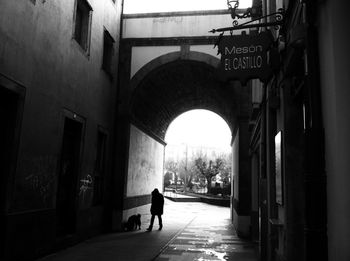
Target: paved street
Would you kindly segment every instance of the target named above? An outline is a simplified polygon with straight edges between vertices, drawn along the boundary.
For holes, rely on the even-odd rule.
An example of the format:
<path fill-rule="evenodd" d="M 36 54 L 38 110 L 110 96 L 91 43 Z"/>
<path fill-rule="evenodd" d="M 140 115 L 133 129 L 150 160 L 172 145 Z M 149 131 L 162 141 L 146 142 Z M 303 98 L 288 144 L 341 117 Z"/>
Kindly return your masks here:
<path fill-rule="evenodd" d="M 190 205 L 194 211 L 195 216 L 186 227 L 184 227 L 180 233 L 169 242 L 168 246 L 161 252 L 156 261 L 168 261 L 213 260 L 252 261 L 256 260 L 255 248 L 252 243 L 239 239 L 235 234 L 233 227 L 230 223 L 229 214 L 229 208 L 215 206 L 202 203 L 198 203 Z"/>
<path fill-rule="evenodd" d="M 73 247 L 41 259 L 41 261 L 78 261 L 82 260 L 86 261 L 93 260 L 103 261 L 118 260 L 148 261 L 149 260 L 164 261 L 211 260 L 255 261 L 255 249 L 254 245 L 238 238 L 229 222 L 229 208 L 215 206 L 202 203 L 193 203 L 173 202 L 167 199 L 165 201 L 165 213 L 163 217 L 164 226 L 162 231 L 158 231 L 158 221 L 156 218 L 153 232 L 146 232 L 149 222 L 150 217 L 149 213 L 142 213 L 142 229 L 138 231 L 121 233 L 117 233 L 99 236 L 81 243 Z"/>

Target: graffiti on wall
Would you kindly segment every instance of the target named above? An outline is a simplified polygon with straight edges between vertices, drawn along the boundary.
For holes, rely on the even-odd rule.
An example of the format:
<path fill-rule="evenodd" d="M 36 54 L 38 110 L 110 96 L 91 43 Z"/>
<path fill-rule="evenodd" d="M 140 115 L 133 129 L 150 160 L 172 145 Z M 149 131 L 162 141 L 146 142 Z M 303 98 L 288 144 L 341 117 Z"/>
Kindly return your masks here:
<path fill-rule="evenodd" d="M 24 178 L 24 184 L 27 191 L 40 201 L 36 203 L 44 207 L 49 207 L 51 206 L 54 190 L 55 178 L 57 159 L 56 157 L 47 155 L 49 156 L 41 156 L 33 158 L 29 160 L 25 160 Z"/>
<path fill-rule="evenodd" d="M 92 189 L 93 180 L 91 175 L 89 173 L 87 176 L 80 180 L 80 184 L 79 195 L 84 197 L 84 196 L 87 191 Z"/>
<path fill-rule="evenodd" d="M 182 17 L 162 17 L 158 18 L 154 18 L 153 20 L 153 23 L 158 23 L 162 24 L 169 23 L 174 23 L 178 24 L 182 23 L 184 18 Z"/>

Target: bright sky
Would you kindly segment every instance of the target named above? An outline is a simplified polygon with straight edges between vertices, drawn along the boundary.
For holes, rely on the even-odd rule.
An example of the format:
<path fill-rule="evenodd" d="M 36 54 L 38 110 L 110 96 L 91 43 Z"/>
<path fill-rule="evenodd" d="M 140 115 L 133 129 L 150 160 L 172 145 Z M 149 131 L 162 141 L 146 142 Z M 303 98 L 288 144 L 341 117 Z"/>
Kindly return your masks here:
<path fill-rule="evenodd" d="M 164 140 L 170 145 L 178 145 L 183 143 L 192 146 L 212 147 L 229 149 L 231 140 L 231 131 L 226 122 L 217 114 L 207 110 L 191 110 L 191 111 L 184 113 L 175 119 L 171 124 L 168 129 Z"/>
<path fill-rule="evenodd" d="M 137 13 L 144 13 L 161 12 L 184 11 L 214 10 L 228 9 L 226 0 L 147 0 L 124 0 L 124 14 Z M 251 0 L 240 0 L 239 8 L 246 8 L 251 6 Z"/>

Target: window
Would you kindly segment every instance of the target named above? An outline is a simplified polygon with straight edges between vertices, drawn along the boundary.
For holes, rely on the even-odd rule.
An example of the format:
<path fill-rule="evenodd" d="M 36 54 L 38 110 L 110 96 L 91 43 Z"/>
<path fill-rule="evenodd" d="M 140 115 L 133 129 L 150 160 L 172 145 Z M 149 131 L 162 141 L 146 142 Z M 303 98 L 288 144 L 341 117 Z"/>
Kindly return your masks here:
<path fill-rule="evenodd" d="M 112 60 L 114 53 L 114 40 L 108 31 L 105 28 L 104 32 L 103 51 L 103 56 L 102 69 L 106 71 L 111 77 L 112 75 Z"/>
<path fill-rule="evenodd" d="M 75 39 L 86 53 L 89 49 L 91 20 L 92 9 L 91 7 L 86 0 L 77 0 L 75 15 L 74 35 L 74 39 Z"/>
<path fill-rule="evenodd" d="M 107 134 L 99 128 L 97 136 L 96 158 L 95 164 L 94 185 L 94 194 L 93 199 L 94 205 L 98 205 L 102 203 L 103 197 L 103 190 L 105 166 L 106 154 L 106 150 Z"/>

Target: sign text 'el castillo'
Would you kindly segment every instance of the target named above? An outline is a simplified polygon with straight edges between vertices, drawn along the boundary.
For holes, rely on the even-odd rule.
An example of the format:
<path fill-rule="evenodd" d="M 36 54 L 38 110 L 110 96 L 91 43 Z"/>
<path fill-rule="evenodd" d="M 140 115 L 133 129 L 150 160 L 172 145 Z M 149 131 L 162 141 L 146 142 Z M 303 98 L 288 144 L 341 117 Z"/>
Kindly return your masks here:
<path fill-rule="evenodd" d="M 272 43 L 272 36 L 270 32 L 264 32 L 254 35 L 249 35 L 245 34 L 239 35 L 223 36 L 218 44 L 219 52 L 221 54 L 220 75 L 224 80 L 238 80 L 245 85 L 248 80 L 257 78 L 264 82 L 268 80 L 272 74 L 272 70 L 268 62 L 268 55 L 267 55 Z"/>

